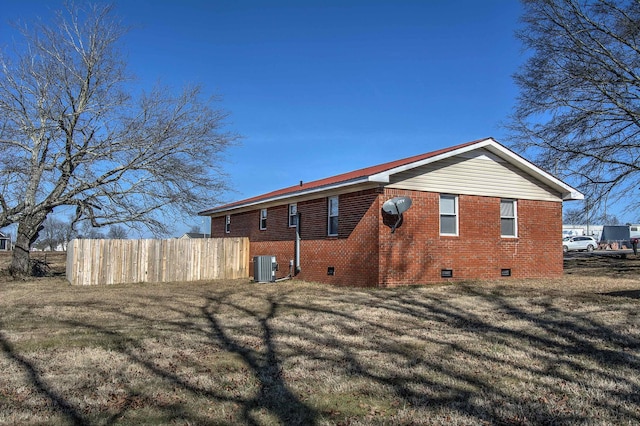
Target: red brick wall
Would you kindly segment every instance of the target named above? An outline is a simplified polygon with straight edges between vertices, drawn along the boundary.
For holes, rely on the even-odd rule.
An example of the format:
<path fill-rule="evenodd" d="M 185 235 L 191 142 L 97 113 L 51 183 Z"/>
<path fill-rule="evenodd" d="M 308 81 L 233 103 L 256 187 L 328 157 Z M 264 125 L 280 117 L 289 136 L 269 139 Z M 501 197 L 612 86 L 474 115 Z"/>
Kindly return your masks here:
<path fill-rule="evenodd" d="M 337 237 L 327 237 L 327 203 L 325 198 L 322 211 L 313 215 L 314 222 L 305 219 L 304 209 L 302 213 L 301 271 L 299 278 L 304 280 L 321 282 L 338 285 L 359 286 L 375 286 L 378 281 L 378 270 L 376 266 L 378 257 L 378 220 L 380 207 L 378 201 L 377 191 L 368 191 L 342 195 L 339 199 L 339 221 Z M 315 230 L 324 229 L 321 239 Z M 333 268 L 333 275 L 328 275 L 329 267 Z"/>
<path fill-rule="evenodd" d="M 248 236 L 251 241 L 289 241 L 295 237 L 295 228 L 288 227 L 288 203 L 287 205 L 272 207 L 267 209 L 267 227 L 263 230 L 259 229 L 260 221 L 260 210 L 241 213 L 231 215 L 230 229 L 230 233 L 225 233 L 225 217 L 212 218 L 211 223 L 211 234 L 212 238 Z"/>
<path fill-rule="evenodd" d="M 263 230 L 259 230 L 260 210 L 253 211 L 231 215 L 230 232 L 225 234 L 225 217 L 211 218 L 211 236 L 215 238 L 245 236 L 249 237 L 251 242 L 250 249 L 250 257 L 249 274 L 253 277 L 253 257 L 261 255 L 275 255 L 279 266 L 276 278 L 286 277 L 290 274 L 289 261 L 295 259 L 295 246 L 293 241 L 295 237 L 295 228 L 288 227 L 288 204 L 280 206 L 268 208 L 267 215 L 267 227 Z"/>
<path fill-rule="evenodd" d="M 369 190 L 339 196 L 339 215 L 338 236 L 327 237 L 328 213 L 328 201 L 326 197 L 298 203 L 297 208 L 301 216 L 300 273 L 296 275 L 296 279 L 323 282 L 340 285 L 367 286 L 376 285 L 378 278 L 376 264 L 378 257 L 377 241 L 378 231 L 378 195 L 381 190 Z M 253 276 L 253 257 L 260 255 L 275 255 L 280 268 L 275 277 L 284 278 L 291 273 L 290 262 L 295 262 L 295 228 L 288 228 L 288 204 L 269 208 L 267 214 L 267 230 L 259 230 L 259 210 L 232 215 L 231 220 L 230 233 L 225 233 L 225 217 L 211 219 L 211 235 L 215 238 L 230 236 L 247 236 L 251 239 L 250 256 L 250 275 Z M 333 267 L 335 275 L 328 275 L 328 267 Z"/>
<path fill-rule="evenodd" d="M 225 217 L 212 217 L 211 219 L 210 228 L 211 230 L 210 234 L 212 238 L 222 238 L 230 234 L 225 234 L 224 229 L 224 223 Z"/>
<path fill-rule="evenodd" d="M 398 285 L 442 282 L 448 280 L 441 278 L 441 269 L 453 269 L 453 280 L 501 279 L 501 269 L 511 269 L 511 276 L 517 278 L 557 277 L 562 274 L 563 260 L 561 246 L 557 241 L 561 231 L 561 203 L 523 200 L 517 200 L 518 220 L 518 238 L 504 238 L 500 236 L 500 198 L 459 195 L 459 236 L 441 236 L 439 229 L 439 194 L 408 191 L 388 190 L 385 199 L 400 195 L 408 195 L 413 199 L 412 207 L 404 215 L 404 224 L 393 234 L 383 229 L 380 236 L 380 285 Z"/>
<path fill-rule="evenodd" d="M 561 233 L 562 203 L 521 200 L 517 200 L 518 222 L 518 238 L 504 238 L 500 237 L 500 198 L 459 195 L 459 236 L 441 236 L 439 230 L 439 193 L 385 189 L 383 194 L 380 189 L 339 195 L 339 236 L 327 237 L 327 197 L 297 204 L 301 216 L 301 270 L 296 279 L 340 285 L 363 286 L 388 286 L 442 282 L 441 269 L 453 269 L 453 280 L 501 279 L 501 269 L 511 269 L 511 276 L 515 278 L 557 277 L 562 275 L 563 261 L 561 245 L 556 241 Z M 288 228 L 288 204 L 268 209 L 267 230 L 259 231 L 259 210 L 231 216 L 231 233 L 224 234 L 224 218 L 212 218 L 212 237 L 247 236 L 251 239 L 250 259 L 257 255 L 275 255 L 279 264 L 278 278 L 286 277 L 290 273 L 289 262 L 295 259 L 295 228 Z M 412 207 L 405 213 L 402 225 L 392 235 L 381 213 L 381 205 L 386 199 L 406 195 L 412 198 Z M 333 267 L 335 275 L 328 275 L 328 267 Z"/>

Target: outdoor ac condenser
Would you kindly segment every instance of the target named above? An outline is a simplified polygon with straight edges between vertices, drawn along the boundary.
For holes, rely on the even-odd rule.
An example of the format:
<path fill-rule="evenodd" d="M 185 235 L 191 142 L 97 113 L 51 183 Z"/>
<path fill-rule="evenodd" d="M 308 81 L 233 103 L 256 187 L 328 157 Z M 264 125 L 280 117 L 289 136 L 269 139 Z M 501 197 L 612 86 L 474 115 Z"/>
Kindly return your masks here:
<path fill-rule="evenodd" d="M 254 266 L 254 281 L 259 282 L 275 282 L 276 278 L 276 272 L 278 269 L 278 265 L 276 261 L 276 256 L 264 255 L 262 256 L 256 256 L 253 258 Z"/>

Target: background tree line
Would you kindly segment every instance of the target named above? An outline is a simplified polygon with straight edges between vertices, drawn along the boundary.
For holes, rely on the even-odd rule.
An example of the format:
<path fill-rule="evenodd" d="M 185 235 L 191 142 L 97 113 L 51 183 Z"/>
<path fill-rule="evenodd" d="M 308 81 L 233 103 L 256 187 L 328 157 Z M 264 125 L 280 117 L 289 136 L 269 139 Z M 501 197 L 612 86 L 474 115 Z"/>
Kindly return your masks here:
<path fill-rule="evenodd" d="M 45 250 L 49 251 L 56 250 L 66 250 L 68 243 L 74 239 L 128 239 L 128 234 L 126 228 L 120 225 L 111 225 L 105 234 L 100 228 L 94 228 L 85 224 L 78 229 L 75 229 L 71 221 L 66 221 L 50 216 L 44 221 L 38 238 L 32 246 L 34 248 L 38 250 Z"/>

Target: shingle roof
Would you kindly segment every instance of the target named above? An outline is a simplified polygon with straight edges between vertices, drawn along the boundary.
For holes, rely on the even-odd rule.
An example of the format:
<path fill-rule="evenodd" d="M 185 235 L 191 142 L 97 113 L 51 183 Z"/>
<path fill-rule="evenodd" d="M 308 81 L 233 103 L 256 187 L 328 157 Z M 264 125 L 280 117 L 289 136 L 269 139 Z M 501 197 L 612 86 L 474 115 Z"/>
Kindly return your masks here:
<path fill-rule="evenodd" d="M 356 170 L 309 182 L 301 182 L 300 184 L 219 206 L 199 213 L 201 215 L 213 214 L 249 205 L 253 205 L 272 200 L 296 196 L 302 194 L 315 192 L 332 187 L 352 185 L 363 182 L 367 180 L 383 182 L 386 172 L 391 172 L 397 169 L 405 169 L 409 166 L 419 165 L 425 161 L 440 156 L 446 156 L 468 148 L 475 149 L 474 145 L 492 145 L 502 151 L 508 151 L 516 161 L 525 163 L 526 167 L 533 168 L 561 185 L 571 193 L 574 189 L 541 171 L 524 159 L 511 152 L 491 138 L 484 138 L 442 149 L 389 162 Z"/>

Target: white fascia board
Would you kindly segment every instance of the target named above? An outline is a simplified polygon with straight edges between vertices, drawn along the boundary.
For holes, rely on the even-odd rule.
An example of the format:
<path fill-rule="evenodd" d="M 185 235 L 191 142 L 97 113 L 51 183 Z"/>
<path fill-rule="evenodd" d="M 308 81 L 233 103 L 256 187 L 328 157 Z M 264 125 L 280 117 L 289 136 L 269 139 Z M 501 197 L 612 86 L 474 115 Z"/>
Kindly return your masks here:
<path fill-rule="evenodd" d="M 563 200 L 568 200 L 566 201 L 575 200 L 582 200 L 586 197 L 582 193 L 576 190 L 573 191 L 565 194 L 563 194 Z"/>
<path fill-rule="evenodd" d="M 570 186 L 559 179 L 543 170 L 519 155 L 497 143 L 490 144 L 489 150 L 522 170 L 526 173 L 533 176 L 550 187 L 557 190 L 562 194 L 562 200 L 580 200 L 584 199 L 584 195 L 576 189 Z"/>

